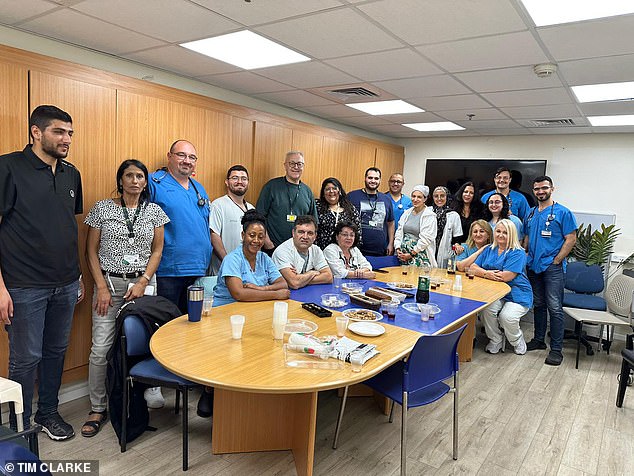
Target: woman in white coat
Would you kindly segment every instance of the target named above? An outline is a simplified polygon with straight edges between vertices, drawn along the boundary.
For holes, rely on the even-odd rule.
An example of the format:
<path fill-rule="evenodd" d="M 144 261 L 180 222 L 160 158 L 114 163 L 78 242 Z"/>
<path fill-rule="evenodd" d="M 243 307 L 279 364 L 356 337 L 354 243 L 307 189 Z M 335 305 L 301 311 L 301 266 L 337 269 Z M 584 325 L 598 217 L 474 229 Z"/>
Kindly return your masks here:
<path fill-rule="evenodd" d="M 463 235 L 463 231 L 459 214 L 452 210 L 447 201 L 449 192 L 446 187 L 439 186 L 434 189 L 433 196 L 433 209 L 437 218 L 436 255 L 437 266 L 444 269 L 447 265 L 447 261 L 452 252 L 452 240 Z"/>
<path fill-rule="evenodd" d="M 430 208 L 426 207 L 425 202 L 429 193 L 429 188 L 424 185 L 415 185 L 411 193 L 413 207 L 405 211 L 399 221 L 394 243 L 396 255 L 402 264 L 414 264 L 418 266 L 426 264 L 436 267 L 435 250 L 435 242 L 437 230 L 437 222 L 435 214 Z"/>

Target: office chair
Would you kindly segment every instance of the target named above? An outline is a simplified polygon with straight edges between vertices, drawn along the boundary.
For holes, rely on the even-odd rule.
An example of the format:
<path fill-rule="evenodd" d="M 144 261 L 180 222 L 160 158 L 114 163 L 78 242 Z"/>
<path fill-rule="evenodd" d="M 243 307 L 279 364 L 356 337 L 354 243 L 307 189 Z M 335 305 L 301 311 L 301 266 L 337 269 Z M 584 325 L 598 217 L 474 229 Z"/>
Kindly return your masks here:
<path fill-rule="evenodd" d="M 0 474 L 8 476 L 24 476 L 28 475 L 43 476 L 52 476 L 46 467 L 41 464 L 42 463 L 38 456 L 32 452 L 17 443 L 2 441 L 0 444 Z"/>
<path fill-rule="evenodd" d="M 594 323 L 600 325 L 600 340 L 603 333 L 603 327 L 607 325 L 607 340 L 611 343 L 614 326 L 627 326 L 631 329 L 634 329 L 632 322 L 634 286 L 634 278 L 622 274 L 614 277 L 608 286 L 605 295 L 607 306 L 606 311 L 565 307 L 563 309 L 565 313 L 577 321 L 576 325 L 578 338 L 576 357 L 576 368 L 578 368 L 580 341 L 583 323 Z M 609 344 L 607 348 L 609 354 Z M 609 332 L 612 328 L 612 334 Z"/>
<path fill-rule="evenodd" d="M 568 262 L 565 278 L 565 289 L 571 292 L 564 292 L 562 303 L 563 307 L 577 308 L 582 309 L 590 309 L 598 311 L 606 311 L 606 300 L 598 294 L 604 291 L 604 278 L 602 268 L 598 265 L 588 265 L 582 261 Z M 566 339 L 574 339 L 584 345 L 587 355 L 593 355 L 594 351 L 587 337 L 582 335 L 578 335 L 579 330 L 577 324 L 575 324 L 575 332 L 573 333 L 567 331 L 564 337 Z"/>
<path fill-rule="evenodd" d="M 366 258 L 371 265 L 373 269 L 378 269 L 386 267 L 399 266 L 400 264 L 398 258 L 394 255 L 390 255 L 388 256 L 366 256 Z"/>
<path fill-rule="evenodd" d="M 628 335 L 627 340 L 626 349 L 621 350 L 621 354 L 623 358 L 621 369 L 619 376 L 619 384 L 617 393 L 616 406 L 620 408 L 622 407 L 627 386 L 632 384 L 631 375 L 632 370 L 634 370 L 634 356 L 633 343 L 634 335 Z"/>
<path fill-rule="evenodd" d="M 402 405 L 401 444 L 401 475 L 406 475 L 407 421 L 408 409 L 433 403 L 449 392 L 454 394 L 453 416 L 453 460 L 458 459 L 458 422 L 459 360 L 457 350 L 458 342 L 467 325 L 465 325 L 453 332 L 446 334 L 423 336 L 419 338 L 406 361 L 400 361 L 363 383 L 378 392 L 393 400 L 389 421 L 393 422 L 394 402 Z M 349 387 L 345 387 L 334 435 L 333 449 L 336 449 Z M 453 377 L 453 386 L 449 386 L 443 381 Z"/>
<path fill-rule="evenodd" d="M 188 391 L 199 385 L 172 373 L 159 364 L 151 355 L 149 344 L 151 335 L 141 319 L 134 315 L 130 315 L 125 318 L 123 325 L 123 332 L 121 338 L 121 354 L 123 369 L 127 368 L 127 360 L 131 357 L 144 359 L 131 367 L 127 375 L 124 374 L 123 389 L 123 394 L 121 442 L 121 453 L 126 451 L 127 416 L 126 414 L 129 403 L 129 386 L 136 381 L 154 387 L 158 386 L 176 389 L 176 396 L 175 413 L 178 414 L 180 397 L 182 395 L 183 402 L 182 421 L 182 470 L 187 472 L 188 466 Z"/>

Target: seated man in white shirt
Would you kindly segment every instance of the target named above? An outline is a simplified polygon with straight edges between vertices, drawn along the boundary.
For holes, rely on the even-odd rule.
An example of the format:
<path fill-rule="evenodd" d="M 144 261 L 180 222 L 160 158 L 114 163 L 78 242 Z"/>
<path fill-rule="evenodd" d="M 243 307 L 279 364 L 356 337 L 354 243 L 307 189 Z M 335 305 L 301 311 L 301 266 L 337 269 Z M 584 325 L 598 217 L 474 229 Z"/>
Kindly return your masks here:
<path fill-rule="evenodd" d="M 311 284 L 318 284 L 331 283 L 333 279 L 332 273 L 321 249 L 313 244 L 316 238 L 317 224 L 313 216 L 303 215 L 296 219 L 292 232 L 292 237 L 279 245 L 271 257 L 291 289 L 298 289 Z"/>

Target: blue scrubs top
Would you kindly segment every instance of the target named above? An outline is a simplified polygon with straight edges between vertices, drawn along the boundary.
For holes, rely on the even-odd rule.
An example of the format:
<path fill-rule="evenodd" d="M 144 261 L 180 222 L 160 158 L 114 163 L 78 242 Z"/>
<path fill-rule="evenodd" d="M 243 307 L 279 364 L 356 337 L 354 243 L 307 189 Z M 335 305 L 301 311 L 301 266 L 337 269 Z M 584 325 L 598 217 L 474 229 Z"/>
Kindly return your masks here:
<path fill-rule="evenodd" d="M 477 246 L 471 247 L 468 246 L 467 243 L 462 243 L 461 245 L 464 249 L 464 251 L 455 258 L 456 261 L 460 261 L 465 259 L 473 254 L 478 250 Z"/>
<path fill-rule="evenodd" d="M 513 214 L 520 218 L 523 221 L 528 215 L 530 211 L 529 205 L 526 199 L 523 194 L 514 190 L 510 190 L 507 199 L 509 202 L 509 207 Z M 481 201 L 486 205 L 489 198 L 496 190 L 491 190 L 493 191 L 488 192 L 481 197 Z"/>
<path fill-rule="evenodd" d="M 161 261 L 156 274 L 161 277 L 205 276 L 210 263 L 212 250 L 209 226 L 209 199 L 203 186 L 198 182 L 192 179 L 187 190 L 178 183 L 171 174 L 163 170 L 150 174 L 149 187 L 150 201 L 159 205 L 171 220 L 164 226 L 164 244 Z M 196 189 L 204 200 L 204 206 L 198 204 L 199 198 Z"/>
<path fill-rule="evenodd" d="M 218 274 L 218 280 L 214 290 L 214 296 L 213 307 L 231 303 L 236 301 L 230 293 L 226 285 L 225 277 L 237 277 L 241 279 L 243 283 L 251 283 L 259 286 L 263 286 L 271 284 L 282 276 L 270 257 L 262 252 L 257 252 L 255 271 L 252 270 L 248 261 L 244 255 L 242 245 L 238 248 L 226 255 L 221 264 Z"/>
<path fill-rule="evenodd" d="M 522 250 L 508 250 L 498 255 L 498 247 L 492 248 L 488 245 L 483 252 L 476 258 L 475 263 L 482 268 L 488 270 L 494 270 L 509 271 L 517 273 L 516 277 L 507 284 L 511 287 L 511 291 L 502 299 L 516 303 L 526 307 L 531 307 L 533 302 L 533 292 L 525 271 L 526 259 L 526 253 Z"/>
<path fill-rule="evenodd" d="M 536 206 L 532 209 L 524 225 L 524 232 L 528 237 L 528 256 L 527 267 L 536 273 L 542 273 L 550 266 L 563 245 L 566 235 L 572 233 L 578 228 L 574 214 L 569 209 L 555 202 L 552 206 L 547 207 L 540 212 Z M 542 233 L 550 230 L 550 236 Z M 565 271 L 566 259 L 562 263 Z"/>
<path fill-rule="evenodd" d="M 386 193 L 392 203 L 395 227 L 397 227 L 401 217 L 403 215 L 404 211 L 414 206 L 409 196 L 402 194 L 400 199 L 397 201 L 394 200 L 388 190 Z"/>

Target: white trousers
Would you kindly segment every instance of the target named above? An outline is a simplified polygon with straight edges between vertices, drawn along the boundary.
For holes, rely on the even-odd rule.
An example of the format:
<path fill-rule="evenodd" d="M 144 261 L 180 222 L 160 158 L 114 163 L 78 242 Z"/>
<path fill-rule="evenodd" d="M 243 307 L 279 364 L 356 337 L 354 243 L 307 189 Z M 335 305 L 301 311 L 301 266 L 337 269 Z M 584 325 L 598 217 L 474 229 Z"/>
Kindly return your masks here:
<path fill-rule="evenodd" d="M 482 316 L 484 323 L 486 335 L 493 344 L 501 344 L 503 337 L 501 327 L 507 339 L 511 345 L 515 347 L 523 336 L 519 323 L 521 318 L 528 312 L 529 308 L 510 301 L 497 300 L 482 311 Z"/>

